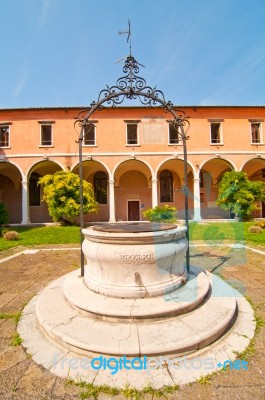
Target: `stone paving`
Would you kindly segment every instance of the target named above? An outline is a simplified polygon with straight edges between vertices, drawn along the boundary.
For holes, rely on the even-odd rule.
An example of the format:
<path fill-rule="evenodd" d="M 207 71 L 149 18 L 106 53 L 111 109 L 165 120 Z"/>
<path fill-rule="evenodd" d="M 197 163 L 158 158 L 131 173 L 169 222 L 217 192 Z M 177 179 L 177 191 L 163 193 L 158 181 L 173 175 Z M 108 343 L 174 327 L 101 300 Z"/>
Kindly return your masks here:
<path fill-rule="evenodd" d="M 0 379 L 0 399 L 17 400 L 62 400 L 79 399 L 85 389 L 70 384 L 65 380 L 54 375 L 35 363 L 18 342 L 16 336 L 16 319 L 10 317 L 21 311 L 30 299 L 50 282 L 77 268 L 79 264 L 79 250 L 67 248 L 62 249 L 46 250 L 42 248 L 37 252 L 21 248 L 0 253 L 0 316 Z M 253 249 L 257 252 L 237 246 L 201 246 L 197 243 L 191 247 L 191 256 L 192 264 L 201 268 L 205 268 L 221 275 L 251 299 L 259 317 L 265 319 L 265 261 L 263 249 Z M 255 337 L 255 345 L 252 346 L 253 354 L 249 356 L 248 370 L 236 370 L 220 372 L 206 380 L 182 386 L 174 394 L 168 395 L 169 399 L 183 400 L 194 399 L 252 399 L 265 400 L 265 326 L 261 326 L 260 331 Z M 103 400 L 113 397 L 100 392 L 98 399 Z M 112 398 L 120 400 L 125 399 L 125 395 L 120 394 Z M 152 399 L 151 395 L 141 396 L 140 398 Z M 12 347 L 11 341 L 17 345 Z M 96 398 L 92 396 L 87 398 Z"/>

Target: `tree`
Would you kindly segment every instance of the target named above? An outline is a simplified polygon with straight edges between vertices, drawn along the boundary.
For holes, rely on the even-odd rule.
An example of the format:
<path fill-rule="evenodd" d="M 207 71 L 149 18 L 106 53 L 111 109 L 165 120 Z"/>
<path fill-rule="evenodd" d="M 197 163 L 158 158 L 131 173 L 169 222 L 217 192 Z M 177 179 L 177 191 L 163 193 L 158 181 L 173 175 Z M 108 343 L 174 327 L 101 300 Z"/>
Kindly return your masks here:
<path fill-rule="evenodd" d="M 260 201 L 265 201 L 265 182 L 259 181 L 250 181 L 246 173 L 242 172 L 231 171 L 225 173 L 222 178 L 218 185 L 218 195 L 217 204 L 222 208 L 226 210 L 230 209 L 240 220 L 246 220 L 250 218 L 255 210 L 259 209 L 257 202 Z"/>
<path fill-rule="evenodd" d="M 77 174 L 67 171 L 59 171 L 52 175 L 46 175 L 39 179 L 39 183 L 43 189 L 43 199 L 47 202 L 49 214 L 50 214 L 54 221 L 58 221 L 67 224 L 73 223 L 80 213 L 80 179 Z M 92 185 L 86 181 L 83 181 L 83 209 L 85 214 L 91 212 L 98 212 L 98 204 L 95 200 Z"/>

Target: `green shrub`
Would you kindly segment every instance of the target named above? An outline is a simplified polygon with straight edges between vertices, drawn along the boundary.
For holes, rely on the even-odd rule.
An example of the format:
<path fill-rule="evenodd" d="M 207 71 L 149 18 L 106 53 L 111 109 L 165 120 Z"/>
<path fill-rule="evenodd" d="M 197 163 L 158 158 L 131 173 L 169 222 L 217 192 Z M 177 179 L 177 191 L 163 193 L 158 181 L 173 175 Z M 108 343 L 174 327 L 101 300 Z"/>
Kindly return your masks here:
<path fill-rule="evenodd" d="M 156 206 L 155 208 L 151 208 L 144 211 L 143 214 L 150 222 L 157 222 L 172 223 L 176 223 L 177 219 L 176 217 L 177 213 L 177 209 L 175 207 L 171 207 L 167 205 L 163 206 L 160 206 L 162 207 Z"/>
<path fill-rule="evenodd" d="M 7 240 L 18 240 L 19 238 L 19 233 L 15 231 L 7 231 L 7 232 L 3 234 L 4 239 Z"/>
<path fill-rule="evenodd" d="M 5 224 L 8 222 L 8 213 L 5 205 L 1 202 L 0 203 L 0 225 Z"/>

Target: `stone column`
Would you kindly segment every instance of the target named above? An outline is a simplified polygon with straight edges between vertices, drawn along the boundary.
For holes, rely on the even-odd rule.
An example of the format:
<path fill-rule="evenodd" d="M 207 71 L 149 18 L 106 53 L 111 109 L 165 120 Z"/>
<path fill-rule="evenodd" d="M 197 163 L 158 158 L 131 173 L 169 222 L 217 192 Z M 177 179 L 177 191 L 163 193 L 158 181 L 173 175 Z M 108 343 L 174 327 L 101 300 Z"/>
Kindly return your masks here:
<path fill-rule="evenodd" d="M 158 205 L 158 201 L 157 186 L 158 180 L 156 179 L 152 179 L 152 208 L 156 207 Z"/>
<path fill-rule="evenodd" d="M 201 219 L 201 212 L 200 195 L 200 180 L 199 178 L 195 178 L 194 181 L 194 217 L 193 219 L 197 221 L 200 221 Z"/>
<path fill-rule="evenodd" d="M 29 212 L 29 205 L 28 186 L 28 182 L 26 181 L 22 181 L 22 219 L 21 224 L 28 224 L 30 223 Z"/>
<path fill-rule="evenodd" d="M 114 180 L 109 180 L 109 222 L 114 222 L 116 221 L 115 214 L 115 203 L 114 186 Z"/>

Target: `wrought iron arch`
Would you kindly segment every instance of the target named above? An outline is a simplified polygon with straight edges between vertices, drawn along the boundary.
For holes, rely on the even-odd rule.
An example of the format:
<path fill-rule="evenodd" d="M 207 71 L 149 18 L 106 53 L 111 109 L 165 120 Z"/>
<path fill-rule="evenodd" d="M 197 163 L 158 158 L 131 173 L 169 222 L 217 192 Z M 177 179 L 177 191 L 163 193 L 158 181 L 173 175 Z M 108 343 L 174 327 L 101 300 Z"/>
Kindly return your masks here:
<path fill-rule="evenodd" d="M 110 87 L 106 84 L 106 88 L 100 91 L 97 102 L 93 101 L 88 109 L 81 111 L 75 123 L 80 126 L 80 133 L 78 141 L 79 145 L 79 164 L 80 186 L 80 220 L 81 242 L 83 241 L 83 237 L 82 230 L 84 226 L 83 199 L 83 183 L 82 150 L 82 143 L 84 138 L 86 125 L 91 124 L 91 118 L 94 112 L 102 109 L 105 104 L 113 107 L 118 106 L 126 99 L 133 100 L 139 100 L 141 104 L 150 107 L 160 105 L 167 112 L 171 113 L 172 117 L 172 122 L 176 128 L 183 145 L 184 165 L 184 184 L 183 188 L 185 196 L 185 223 L 187 230 L 186 236 L 189 244 L 188 201 L 187 174 L 187 147 L 186 142 L 189 138 L 187 132 L 190 124 L 185 112 L 174 107 L 173 103 L 165 100 L 163 92 L 146 84 L 146 80 L 138 75 L 140 63 L 137 62 L 134 57 L 130 54 L 125 60 L 123 68 L 124 76 L 118 78 L 115 85 Z M 84 256 L 81 249 L 81 276 L 84 276 Z M 189 270 L 189 245 L 186 255 L 186 266 L 188 272 Z"/>

